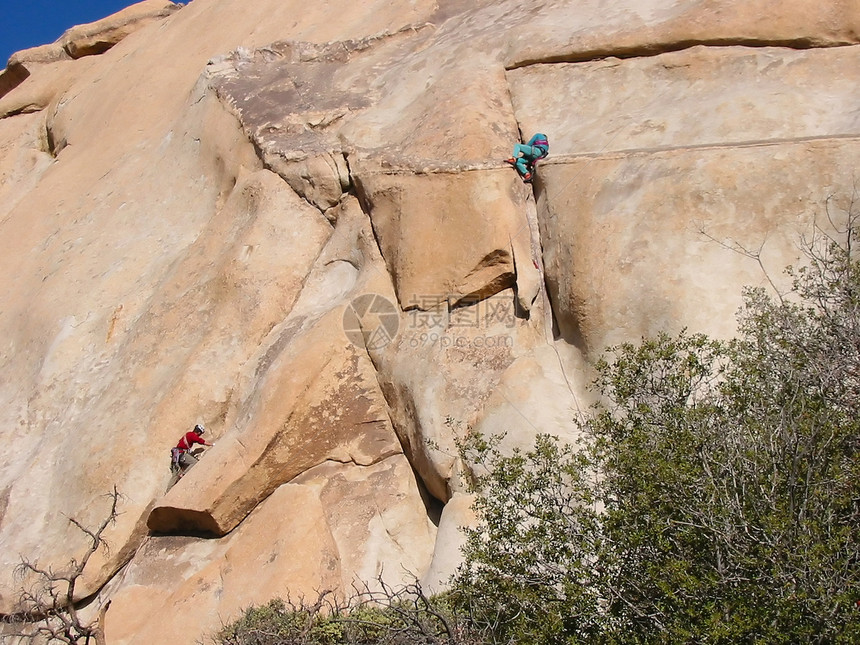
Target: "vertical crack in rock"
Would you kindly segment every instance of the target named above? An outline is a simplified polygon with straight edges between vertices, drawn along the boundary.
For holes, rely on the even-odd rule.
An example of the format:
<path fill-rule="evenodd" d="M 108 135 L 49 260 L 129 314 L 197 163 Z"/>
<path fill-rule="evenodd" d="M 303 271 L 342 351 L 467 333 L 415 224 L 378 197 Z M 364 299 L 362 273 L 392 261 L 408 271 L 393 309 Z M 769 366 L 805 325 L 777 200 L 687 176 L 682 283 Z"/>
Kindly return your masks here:
<path fill-rule="evenodd" d="M 557 344 L 559 337 L 555 304 L 552 299 L 550 286 L 546 273 L 545 266 L 541 220 L 547 218 L 550 197 L 547 193 L 539 173 L 531 185 L 530 199 L 526 200 L 524 214 L 528 229 L 531 257 L 539 277 L 537 288 L 542 302 L 544 339 L 546 344 L 552 348 L 567 389 L 580 412 L 579 401 Z M 584 340 L 579 336 L 569 344 L 584 352 Z M 513 93 L 508 79 L 508 96 L 511 103 L 511 108 L 516 116 L 516 110 Z M 522 140 L 526 141 L 520 119 L 517 119 L 517 126 Z M 538 206 L 542 203 L 545 207 L 542 213 Z"/>
<path fill-rule="evenodd" d="M 545 272 L 543 249 L 537 205 L 538 201 L 537 193 L 538 189 L 536 185 L 532 184 L 535 198 L 527 201 L 525 214 L 528 227 L 530 244 L 532 251 L 532 257 L 539 275 L 539 293 L 541 297 L 544 321 L 544 337 L 548 343 L 555 338 L 554 328 L 555 330 L 553 304 L 551 300 Z"/>
<path fill-rule="evenodd" d="M 539 294 L 542 298 L 544 321 L 544 337 L 549 345 L 555 337 L 555 314 L 546 275 L 543 251 L 543 244 L 541 232 L 541 219 L 538 205 L 541 201 L 538 188 L 543 186 L 539 173 L 534 182 L 527 184 L 530 193 L 529 198 L 525 200 L 523 217 L 527 228 L 518 231 L 517 235 L 528 233 L 530 254 L 529 260 L 537 271 L 538 275 L 535 297 Z M 516 120 L 517 128 L 521 141 L 527 141 L 529 136 L 524 133 L 521 121 L 517 116 L 517 111 L 508 70 L 505 72 L 506 81 L 505 86 L 511 110 Z M 524 304 L 521 300 L 518 305 L 524 309 Z"/>
<path fill-rule="evenodd" d="M 713 296 L 734 281 L 754 279 L 744 267 L 716 256 L 686 231 L 694 220 L 708 221 L 714 227 L 739 226 L 753 240 L 781 218 L 788 222 L 804 198 L 806 180 L 794 179 L 797 193 L 791 202 L 783 160 L 808 154 L 827 157 L 827 150 L 857 140 L 856 85 L 847 70 L 856 68 L 858 46 L 801 49 L 697 46 L 650 57 L 530 66 L 507 72 L 518 120 L 525 130 L 539 127 L 550 135 L 551 154 L 536 181 L 547 285 L 560 336 L 588 356 L 609 345 L 670 328 L 680 320 L 720 335 L 731 333 L 729 319 L 719 320 Z M 783 178 L 776 193 L 748 202 L 746 185 L 761 171 L 753 165 L 740 170 L 748 160 L 758 157 Z M 541 87 L 565 86 L 565 98 L 533 95 Z M 560 114 L 559 106 L 577 103 L 576 113 Z M 742 223 L 734 219 L 741 208 L 747 211 Z M 695 306 L 684 298 L 695 293 Z M 831 174 L 821 181 L 834 182 Z"/>
<path fill-rule="evenodd" d="M 410 464 L 417 480 L 423 488 L 427 486 L 414 465 L 414 453 L 405 438 L 409 435 L 404 429 L 400 427 L 397 419 L 392 412 L 392 396 L 389 385 L 381 376 L 381 368 L 378 355 L 374 352 L 369 351 L 365 341 L 362 347 L 373 369 L 376 380 L 382 394 L 388 419 L 394 431 L 403 452 Z M 357 199 L 363 215 L 366 219 L 367 227 L 373 237 L 375 245 L 375 251 L 378 255 L 378 262 L 374 262 L 372 258 L 364 258 L 371 267 L 375 264 L 380 265 L 385 269 L 385 274 L 388 279 L 389 283 L 393 285 L 393 277 L 388 270 L 387 265 L 382 258 L 382 253 L 379 240 L 371 223 L 370 214 L 361 200 Z M 352 177 L 350 168 L 350 179 L 352 186 L 356 186 L 356 182 Z M 348 157 L 344 156 L 348 167 Z"/>
<path fill-rule="evenodd" d="M 382 394 L 388 420 L 395 433 L 402 452 L 407 459 L 418 486 L 427 516 L 434 525 L 438 526 L 442 502 L 430 492 L 430 488 L 416 465 L 417 454 L 421 452 L 410 444 L 409 437 L 414 434 L 401 426 L 402 419 L 394 414 L 394 405 L 398 398 L 407 400 L 407 404 L 413 408 L 413 412 L 408 417 L 414 419 L 419 418 L 414 409 L 414 404 L 409 393 L 404 391 L 402 395 L 396 395 L 396 385 L 382 377 L 384 368 L 381 364 L 381 355 L 375 351 L 370 351 L 365 341 L 362 347 L 373 369 L 377 384 Z M 393 287 L 394 281 L 383 258 L 379 239 L 371 221 L 370 214 L 360 197 L 362 192 L 358 189 L 356 199 L 365 222 L 365 229 L 373 239 L 373 247 L 365 247 L 365 253 L 370 253 L 376 257 L 365 257 L 363 265 L 368 266 L 370 271 L 379 271 L 390 288 Z M 354 187 L 360 185 L 353 177 L 348 155 L 345 155 L 345 160 L 350 173 L 350 184 Z"/>
<path fill-rule="evenodd" d="M 56 139 L 55 131 L 53 125 L 53 119 L 56 115 L 56 111 L 45 120 L 45 140 L 46 148 L 45 152 L 56 158 L 62 150 L 66 147 L 67 143 L 65 138 Z"/>
<path fill-rule="evenodd" d="M 395 433 L 401 448 L 402 453 L 407 459 L 417 483 L 428 518 L 437 527 L 442 510 L 435 508 L 437 504 L 445 504 L 442 500 L 437 499 L 430 491 L 428 485 L 415 465 L 416 456 L 415 451 L 410 445 L 407 438 L 412 434 L 399 426 L 398 420 L 392 412 L 391 389 L 392 385 L 381 378 L 381 367 L 373 352 L 369 352 L 365 344 L 365 352 L 374 370 L 374 374 L 383 397 L 388 420 Z M 413 418 L 417 419 L 417 415 L 412 414 Z"/>

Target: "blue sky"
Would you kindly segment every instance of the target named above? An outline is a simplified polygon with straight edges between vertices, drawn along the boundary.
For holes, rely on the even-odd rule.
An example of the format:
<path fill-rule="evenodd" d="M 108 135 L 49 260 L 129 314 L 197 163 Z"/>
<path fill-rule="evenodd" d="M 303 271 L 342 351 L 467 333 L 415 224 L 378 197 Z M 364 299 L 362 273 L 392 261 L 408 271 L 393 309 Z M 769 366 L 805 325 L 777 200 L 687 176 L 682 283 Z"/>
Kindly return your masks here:
<path fill-rule="evenodd" d="M 35 46 L 53 42 L 68 28 L 75 25 L 91 22 L 107 16 L 136 2 L 133 0 L 0 0 L 0 71 L 4 68 L 9 56 L 16 51 Z"/>

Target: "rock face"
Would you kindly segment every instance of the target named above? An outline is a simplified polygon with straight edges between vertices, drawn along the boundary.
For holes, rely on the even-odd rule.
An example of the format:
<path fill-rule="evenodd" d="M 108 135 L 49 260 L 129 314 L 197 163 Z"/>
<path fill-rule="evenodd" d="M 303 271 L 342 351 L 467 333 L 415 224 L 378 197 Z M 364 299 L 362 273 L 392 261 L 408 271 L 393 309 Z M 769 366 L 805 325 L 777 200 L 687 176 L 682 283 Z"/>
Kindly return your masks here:
<path fill-rule="evenodd" d="M 99 22 L 72 29 L 56 43 L 14 54 L 0 80 L 0 439 L 0 611 L 14 615 L 23 581 L 11 575 L 21 557 L 57 568 L 82 554 L 87 542 L 66 516 L 92 526 L 103 517 L 112 485 L 124 495 L 118 520 L 105 536 L 112 548 L 93 557 L 77 590 L 94 616 L 102 606 L 108 643 L 195 643 L 248 606 L 274 597 L 416 578 L 440 590 L 457 565 L 461 527 L 474 521 L 456 440 L 469 428 L 505 435 L 504 446 L 528 445 L 538 431 L 574 438 L 574 418 L 589 402 L 590 365 L 608 345 L 679 328 L 730 336 L 743 284 L 785 285 L 782 268 L 801 259 L 797 241 L 813 224 L 840 226 L 856 187 L 860 147 L 860 1 L 710 1 L 484 0 L 411 3 L 271 0 L 195 0 L 186 6 L 147 0 Z M 215 446 L 169 491 L 168 450 L 194 423 L 204 423 Z M 546 131 L 552 149 L 529 187 L 504 162 L 516 140 Z"/>
<path fill-rule="evenodd" d="M 798 51 L 766 47 L 697 47 L 633 60 L 612 58 L 588 63 L 535 65 L 510 71 L 512 98 L 526 130 L 539 127 L 556 133 L 553 160 L 544 167 L 539 205 L 550 216 L 541 218 L 548 283 L 563 337 L 587 352 L 684 324 L 717 335 L 730 335 L 734 320 L 725 314 L 727 306 L 740 304 L 738 285 L 763 283 L 765 277 L 756 261 L 737 252 L 738 247 L 761 252 L 765 270 L 777 279 L 796 251 L 799 233 L 828 196 L 853 185 L 859 113 L 850 107 L 857 92 L 857 48 L 847 47 Z M 567 94 L 536 102 L 541 87 L 565 86 Z M 576 111 L 564 111 L 571 102 Z"/>

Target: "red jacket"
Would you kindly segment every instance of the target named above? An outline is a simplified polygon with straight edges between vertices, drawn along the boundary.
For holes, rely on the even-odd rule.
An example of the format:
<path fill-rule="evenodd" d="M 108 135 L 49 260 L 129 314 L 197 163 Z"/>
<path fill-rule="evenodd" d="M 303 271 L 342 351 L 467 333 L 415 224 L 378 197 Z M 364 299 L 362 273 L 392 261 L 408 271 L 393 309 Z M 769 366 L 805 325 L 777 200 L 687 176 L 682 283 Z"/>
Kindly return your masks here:
<path fill-rule="evenodd" d="M 181 438 L 176 447 L 181 450 L 188 450 L 195 444 L 207 445 L 205 441 L 199 435 L 192 431 L 189 431 Z"/>

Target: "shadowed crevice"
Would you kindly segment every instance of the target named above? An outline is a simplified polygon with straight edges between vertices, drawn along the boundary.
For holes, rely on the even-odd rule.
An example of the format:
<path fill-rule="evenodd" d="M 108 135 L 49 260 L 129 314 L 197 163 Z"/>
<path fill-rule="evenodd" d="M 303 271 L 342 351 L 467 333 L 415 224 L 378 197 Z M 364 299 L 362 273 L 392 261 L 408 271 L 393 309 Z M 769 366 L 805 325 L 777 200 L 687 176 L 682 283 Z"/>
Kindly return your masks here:
<path fill-rule="evenodd" d="M 16 88 L 30 76 L 30 72 L 22 65 L 13 65 L 6 68 L 0 75 L 0 99 Z M 13 116 L 11 114 L 7 116 Z"/>
<path fill-rule="evenodd" d="M 161 535 L 176 535 L 196 537 L 222 537 L 224 533 L 209 512 L 169 506 L 156 506 L 148 516 L 147 525 L 152 534 Z"/>

